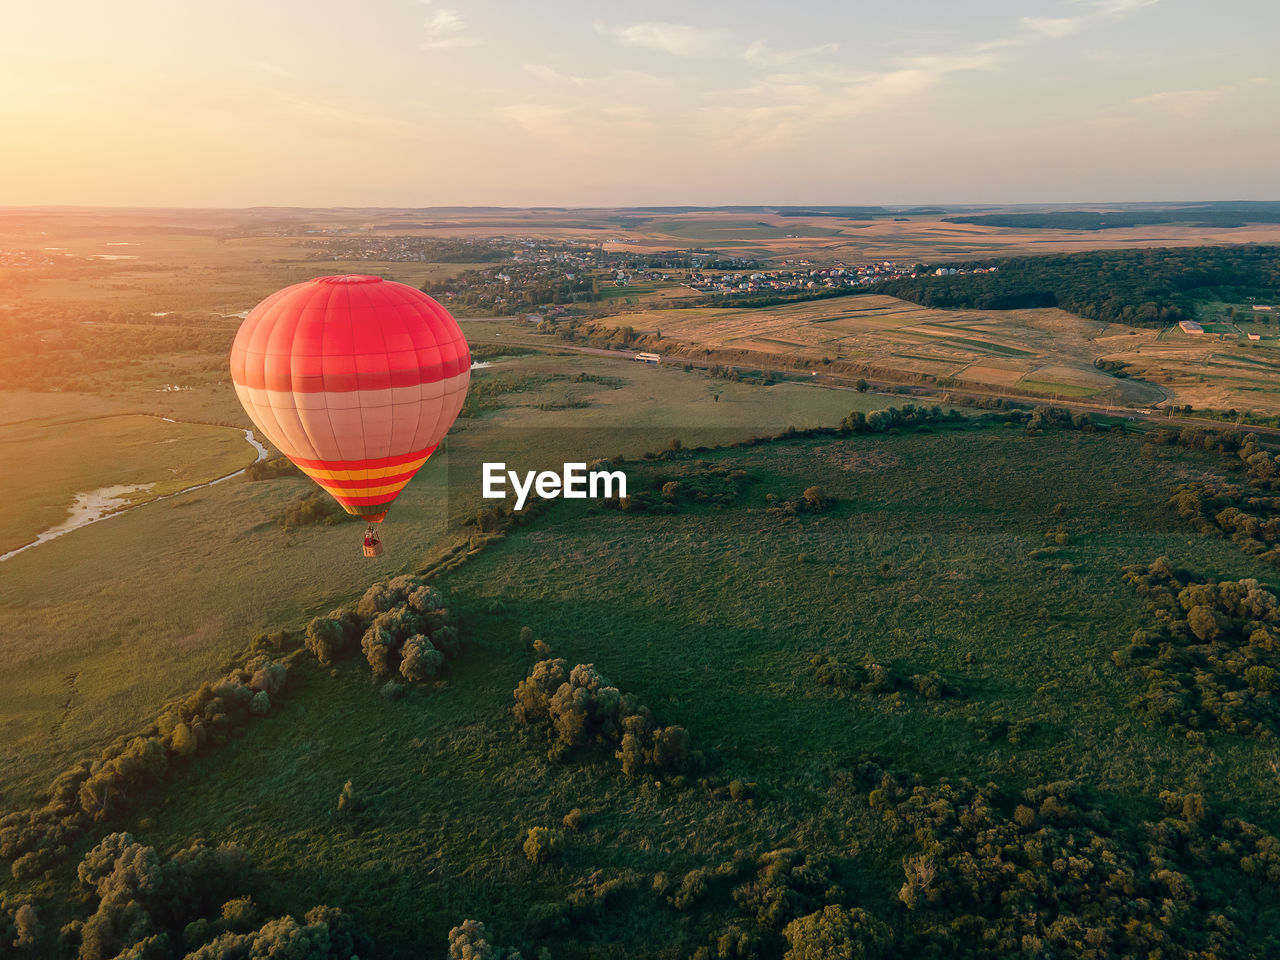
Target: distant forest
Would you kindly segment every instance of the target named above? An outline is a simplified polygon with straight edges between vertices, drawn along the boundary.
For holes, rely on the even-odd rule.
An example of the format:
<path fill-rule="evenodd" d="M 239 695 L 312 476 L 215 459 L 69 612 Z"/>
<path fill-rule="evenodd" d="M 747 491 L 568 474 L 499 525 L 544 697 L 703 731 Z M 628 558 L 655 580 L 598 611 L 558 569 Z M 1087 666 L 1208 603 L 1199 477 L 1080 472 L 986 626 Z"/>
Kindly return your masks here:
<path fill-rule="evenodd" d="M 882 282 L 872 290 L 931 307 L 950 309 L 1008 309 L 1058 307 L 1093 320 L 1154 327 L 1192 317 L 1196 301 L 1211 299 L 1238 301 L 1249 298 L 1280 299 L 1280 246 L 1240 246 L 1108 250 L 996 260 L 997 273 L 931 276 Z M 945 264 L 960 270 L 990 266 L 992 261 Z"/>
<path fill-rule="evenodd" d="M 1018 213 L 1007 212 L 946 217 L 945 222 L 1013 228 L 1082 230 L 1089 231 L 1174 223 L 1187 223 L 1202 227 L 1240 227 L 1250 223 L 1280 223 L 1280 202 L 1237 202 L 1193 204 L 1153 210 L 1082 211 L 1078 210 Z"/>

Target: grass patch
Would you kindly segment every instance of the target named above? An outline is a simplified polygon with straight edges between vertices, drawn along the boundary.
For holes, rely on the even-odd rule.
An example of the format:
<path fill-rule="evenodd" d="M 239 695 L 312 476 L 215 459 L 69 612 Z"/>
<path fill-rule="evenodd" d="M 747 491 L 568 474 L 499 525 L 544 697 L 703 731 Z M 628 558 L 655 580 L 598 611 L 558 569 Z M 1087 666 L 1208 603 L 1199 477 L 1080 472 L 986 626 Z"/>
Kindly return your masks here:
<path fill-rule="evenodd" d="M 1029 379 L 1023 379 L 1017 382 L 1017 386 L 1041 393 L 1071 397 L 1087 397 L 1092 396 L 1100 392 L 1099 388 L 1076 384 L 1071 384 L 1048 381 L 1041 381 Z"/>

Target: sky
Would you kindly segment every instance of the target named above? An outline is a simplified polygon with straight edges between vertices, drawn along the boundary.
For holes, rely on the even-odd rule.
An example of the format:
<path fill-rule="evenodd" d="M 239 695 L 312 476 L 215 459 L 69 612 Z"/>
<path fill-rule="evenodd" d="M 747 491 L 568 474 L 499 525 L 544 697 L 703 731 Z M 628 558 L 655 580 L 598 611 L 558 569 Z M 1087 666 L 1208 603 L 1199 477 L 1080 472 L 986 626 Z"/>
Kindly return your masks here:
<path fill-rule="evenodd" d="M 649 0 L 643 4 L 610 0 L 217 0 L 43 0 L 6 9 L 0 56 L 0 205 L 183 206 L 187 207 L 504 205 L 509 206 L 1102 202 L 1213 199 L 1280 199 L 1280 4 L 1272 0 L 790 0 Z"/>

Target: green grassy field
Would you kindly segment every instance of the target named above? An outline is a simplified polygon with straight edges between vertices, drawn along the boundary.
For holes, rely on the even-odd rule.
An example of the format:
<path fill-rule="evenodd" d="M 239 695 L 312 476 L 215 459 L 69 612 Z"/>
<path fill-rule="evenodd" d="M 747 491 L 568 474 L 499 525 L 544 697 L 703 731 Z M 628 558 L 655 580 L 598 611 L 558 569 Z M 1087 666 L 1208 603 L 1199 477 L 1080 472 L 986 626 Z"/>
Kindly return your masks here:
<path fill-rule="evenodd" d="M 1204 473 L 1209 461 L 1176 451 L 1144 459 L 1135 439 L 993 430 L 791 441 L 710 455 L 754 478 L 738 505 L 655 517 L 563 503 L 438 583 L 462 621 L 466 648 L 447 681 L 393 701 L 379 695 L 362 662 L 344 662 L 332 676 L 308 666 L 295 695 L 233 745 L 194 762 L 137 807 L 126 825 L 146 841 L 168 849 L 195 835 L 245 844 L 264 871 L 267 909 L 301 911 L 314 902 L 338 903 L 376 933 L 388 957 L 417 955 L 464 917 L 485 919 L 498 942 L 548 946 L 556 957 L 686 957 L 724 922 L 712 909 L 675 912 L 649 890 L 653 875 L 715 866 L 740 851 L 799 846 L 838 858 L 850 896 L 877 915 L 895 917 L 904 846 L 842 783 L 865 760 L 923 775 L 998 782 L 1011 791 L 1052 779 L 1078 779 L 1116 821 L 1156 815 L 1155 795 L 1162 789 L 1196 790 L 1235 813 L 1275 826 L 1272 751 L 1266 742 L 1214 734 L 1200 747 L 1143 723 L 1128 706 L 1136 686 L 1109 658 L 1146 616 L 1140 599 L 1119 580 L 1120 567 L 1164 554 L 1215 578 L 1271 575 L 1228 542 L 1192 534 L 1163 505 L 1169 485 Z M 586 662 L 651 706 L 662 722 L 683 724 L 711 756 L 717 774 L 756 784 L 752 803 L 733 803 L 698 789 L 625 780 L 610 757 L 552 762 L 511 724 L 511 692 L 535 658 L 517 639 L 526 624 L 571 663 Z M 841 693 L 816 685 L 809 660 L 815 653 L 854 662 L 866 654 L 909 673 L 936 670 L 962 694 L 946 700 Z M 569 927 L 538 931 L 538 912 L 607 880 L 621 881 L 620 899 Z M 588 816 L 557 862 L 527 863 L 519 844 L 530 825 L 555 825 L 573 807 Z M 793 498 L 814 483 L 837 500 L 829 513 L 786 522 L 765 513 L 767 494 Z M 348 778 L 371 803 L 355 820 L 334 820 L 335 796 Z M 985 736 L 998 719 L 1026 727 L 1016 744 Z M 1061 529 L 1069 542 L 1046 548 L 1046 533 Z"/>
<path fill-rule="evenodd" d="M 261 631 L 293 627 L 362 591 L 375 579 L 414 568 L 427 556 L 460 535 L 450 525 L 480 506 L 479 464 L 484 460 L 560 462 L 664 448 L 675 437 L 719 443 L 801 427 L 836 424 L 849 410 L 890 406 L 893 398 L 794 384 L 761 387 L 710 380 L 701 374 L 607 358 L 534 354 L 499 362 L 476 376 L 530 378 L 534 389 L 499 396 L 480 420 L 459 422 L 446 446 L 406 488 L 385 526 L 389 554 L 374 564 L 358 555 L 359 527 L 346 524 L 281 531 L 273 519 L 314 486 L 299 477 L 252 483 L 236 480 L 133 510 L 63 536 L 5 561 L 0 582 L 0 671 L 0 804 L 24 802 L 56 773 L 152 716 L 162 702 L 187 691 L 218 671 L 225 659 Z M 60 395 L 14 396 L 11 408 L 28 419 L 0 427 L 60 450 L 58 489 L 92 489 L 136 476 L 158 479 L 148 466 L 167 463 L 175 444 L 142 444 L 119 475 L 99 468 L 83 481 L 72 470 L 73 453 L 38 414 L 65 416 L 76 407 Z M 184 437 L 206 436 L 243 466 L 254 453 L 237 431 L 216 427 L 176 426 L 140 417 L 103 423 L 155 423 Z M 161 394 L 176 416 L 200 410 L 232 411 L 237 404 L 228 386 L 209 394 Z M 216 459 L 189 466 L 191 475 L 226 472 Z M 468 477 L 464 487 L 450 477 Z"/>

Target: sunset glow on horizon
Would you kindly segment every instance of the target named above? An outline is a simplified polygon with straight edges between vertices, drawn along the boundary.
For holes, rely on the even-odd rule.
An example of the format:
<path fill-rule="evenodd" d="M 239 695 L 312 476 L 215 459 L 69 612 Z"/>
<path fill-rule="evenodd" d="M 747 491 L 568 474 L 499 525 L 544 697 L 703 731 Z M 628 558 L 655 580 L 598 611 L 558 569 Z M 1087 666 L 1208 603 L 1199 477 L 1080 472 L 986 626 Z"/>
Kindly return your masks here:
<path fill-rule="evenodd" d="M 96 3 L 58 0 L 9 11 L 0 50 L 0 119 L 7 133 L 0 159 L 0 205 L 337 206 L 1054 202 L 1280 198 L 1274 172 L 1280 145 L 1280 87 L 1273 41 L 1280 29 L 1280 7 L 1230 0 L 1205 7 L 1175 0 L 992 0 L 960 5 L 920 0 L 900 4 L 608 3 L 501 4 L 493 0 L 381 0 L 353 9 L 337 2 Z"/>

